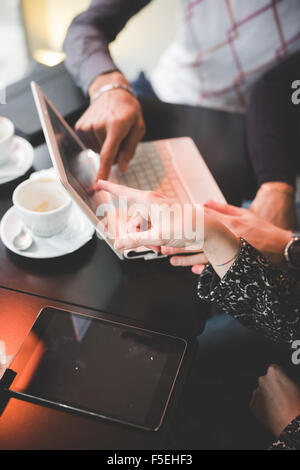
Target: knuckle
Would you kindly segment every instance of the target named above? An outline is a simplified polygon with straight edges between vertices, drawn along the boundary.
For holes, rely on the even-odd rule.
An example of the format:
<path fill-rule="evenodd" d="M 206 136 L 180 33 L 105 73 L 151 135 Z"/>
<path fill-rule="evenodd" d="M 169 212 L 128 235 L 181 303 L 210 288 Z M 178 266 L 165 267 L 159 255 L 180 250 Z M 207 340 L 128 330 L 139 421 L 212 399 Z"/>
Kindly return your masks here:
<path fill-rule="evenodd" d="M 122 160 L 127 163 L 128 163 L 132 160 L 133 156 L 132 154 L 126 154 L 124 155 Z"/>
<path fill-rule="evenodd" d="M 233 217 L 232 217 L 230 222 L 232 227 L 235 228 L 237 228 L 239 224 L 239 220 L 237 218 Z"/>
<path fill-rule="evenodd" d="M 137 126 L 139 130 L 139 131 L 144 133 L 146 131 L 146 127 L 144 122 L 142 119 L 138 121 Z"/>
<path fill-rule="evenodd" d="M 265 376 L 262 376 L 258 378 L 258 383 L 259 387 L 262 387 L 264 383 L 265 378 L 263 377 Z"/>
<path fill-rule="evenodd" d="M 111 127 L 115 127 L 118 125 L 118 121 L 117 118 L 113 117 L 109 117 L 107 120 L 107 126 L 111 128 Z"/>
<path fill-rule="evenodd" d="M 111 159 L 111 155 L 107 153 L 103 153 L 102 155 L 101 153 L 101 162 L 103 162 L 108 163 Z"/>
<path fill-rule="evenodd" d="M 155 198 L 155 192 L 151 190 L 147 190 L 149 191 L 146 191 L 146 196 L 148 200 L 149 198 L 149 200 L 153 198 L 154 196 Z"/>
<path fill-rule="evenodd" d="M 278 370 L 279 372 L 279 367 L 277 365 L 273 364 L 271 364 L 268 368 L 267 375 L 273 375 L 277 374 Z"/>
<path fill-rule="evenodd" d="M 153 191 L 154 190 L 150 191 L 150 192 L 152 196 L 153 197 L 157 199 L 161 199 L 162 197 L 162 195 L 157 191 Z"/>
<path fill-rule="evenodd" d="M 84 132 L 88 132 L 90 129 L 90 125 L 86 123 L 83 121 L 78 121 L 75 126 L 75 129 L 78 131 Z"/>
<path fill-rule="evenodd" d="M 105 122 L 101 120 L 102 121 L 97 121 L 94 125 L 93 127 L 96 132 L 98 131 L 102 131 L 106 127 L 106 123 Z"/>
<path fill-rule="evenodd" d="M 126 121 L 126 118 L 122 116 L 122 117 L 117 116 L 119 117 L 113 116 L 115 117 L 110 117 L 107 122 L 108 126 L 111 127 L 117 128 L 123 126 L 125 121 Z"/>
<path fill-rule="evenodd" d="M 147 199 L 150 201 L 152 200 L 161 199 L 161 195 L 157 192 L 152 190 L 150 190 L 146 192 Z"/>

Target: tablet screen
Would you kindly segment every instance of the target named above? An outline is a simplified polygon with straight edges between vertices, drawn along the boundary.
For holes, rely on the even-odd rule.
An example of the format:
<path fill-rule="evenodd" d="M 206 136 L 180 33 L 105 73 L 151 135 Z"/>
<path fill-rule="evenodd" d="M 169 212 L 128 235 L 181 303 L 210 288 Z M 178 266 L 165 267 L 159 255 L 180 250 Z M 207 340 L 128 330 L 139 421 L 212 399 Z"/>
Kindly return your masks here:
<path fill-rule="evenodd" d="M 65 311 L 48 308 L 42 311 L 32 329 L 9 368 L 17 374 L 9 390 L 26 397 L 32 398 L 57 405 L 67 407 L 98 416 L 153 430 L 158 429 L 164 415 L 185 351 L 186 343 L 181 339 L 117 323 Z"/>

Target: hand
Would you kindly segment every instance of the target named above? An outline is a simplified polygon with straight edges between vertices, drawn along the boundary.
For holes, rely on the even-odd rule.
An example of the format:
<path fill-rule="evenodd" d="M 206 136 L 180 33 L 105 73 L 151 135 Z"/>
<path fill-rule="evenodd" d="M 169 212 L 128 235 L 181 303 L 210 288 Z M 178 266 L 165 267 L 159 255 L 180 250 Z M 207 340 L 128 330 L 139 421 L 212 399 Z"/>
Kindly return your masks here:
<path fill-rule="evenodd" d="M 188 206 L 182 206 L 175 201 L 166 198 L 157 192 L 149 191 L 142 191 L 114 184 L 107 181 L 99 180 L 98 185 L 99 189 L 108 192 L 112 195 L 132 203 L 129 208 L 130 216 L 122 214 L 128 229 L 124 232 L 124 223 L 119 224 L 120 228 L 118 232 L 119 236 L 114 243 L 117 250 L 125 250 L 138 248 L 142 246 L 165 246 L 181 248 L 195 244 L 203 243 L 203 212 L 200 208 L 198 212 L 192 205 Z M 118 217 L 119 212 L 116 209 L 114 217 Z"/>
<path fill-rule="evenodd" d="M 290 422 L 300 414 L 300 388 L 291 380 L 286 375 L 278 366 L 272 365 L 265 376 L 259 378 L 259 387 L 254 391 L 250 405 L 251 410 L 258 420 L 267 427 L 277 439 Z"/>
<path fill-rule="evenodd" d="M 281 228 L 289 230 L 295 230 L 297 226 L 296 209 L 294 193 L 294 188 L 288 184 L 279 182 L 271 182 L 262 185 L 257 193 L 255 198 L 252 203 L 250 210 L 263 219 Z"/>
<path fill-rule="evenodd" d="M 93 102 L 79 120 L 75 126 L 76 130 L 89 147 L 96 151 L 100 150 L 100 169 L 98 174 L 98 178 L 103 179 L 107 179 L 111 169 L 117 158 L 120 171 L 125 171 L 136 150 L 137 145 L 144 135 L 145 131 L 145 126 L 140 105 L 137 99 L 126 90 L 116 89 L 105 93 Z M 91 96 L 104 85 L 110 83 L 119 83 L 129 85 L 122 73 L 114 72 L 99 77 L 93 83 L 90 88 L 89 92 Z"/>
<path fill-rule="evenodd" d="M 134 203 L 128 209 L 133 212 L 130 217 L 123 213 L 124 220 L 127 227 L 126 232 L 122 233 L 122 228 L 118 231 L 121 235 L 116 239 L 115 246 L 116 250 L 134 249 L 142 246 L 155 247 L 186 248 L 190 249 L 197 244 L 197 250 L 202 247 L 205 255 L 214 268 L 217 274 L 222 278 L 230 268 L 237 256 L 240 248 L 240 239 L 219 221 L 220 215 L 215 211 L 206 210 L 201 207 L 196 208 L 191 204 L 182 206 L 178 202 L 167 199 L 158 193 L 150 191 L 142 191 L 122 186 L 105 181 L 98 181 L 98 187 L 114 196 L 119 197 L 120 206 L 124 206 L 124 201 L 130 201 Z M 115 218 L 118 217 L 119 212 L 115 210 Z M 119 227 L 124 227 L 124 224 L 119 224 Z"/>
<path fill-rule="evenodd" d="M 272 262 L 280 266 L 285 264 L 285 260 L 283 255 L 285 247 L 291 238 L 291 232 L 279 228 L 257 216 L 251 211 L 226 204 L 222 204 L 212 201 L 208 201 L 204 206 L 211 214 L 215 213 L 221 223 L 238 236 L 245 239 L 267 257 Z M 172 265 L 177 266 L 193 266 L 191 271 L 196 274 L 200 274 L 208 260 L 200 253 L 187 257 L 177 256 L 172 256 L 171 261 Z M 175 255 L 181 251 L 169 250 L 166 248 L 162 250 L 164 254 L 171 254 Z"/>
<path fill-rule="evenodd" d="M 275 264 L 281 265 L 285 263 L 284 257 L 283 255 L 285 247 L 291 239 L 291 232 L 277 227 L 259 217 L 251 211 L 226 204 L 222 204 L 212 201 L 208 201 L 205 205 L 206 208 L 218 213 L 219 220 L 238 236 L 243 238 L 246 240 L 258 250 L 266 256 L 269 260 Z"/>

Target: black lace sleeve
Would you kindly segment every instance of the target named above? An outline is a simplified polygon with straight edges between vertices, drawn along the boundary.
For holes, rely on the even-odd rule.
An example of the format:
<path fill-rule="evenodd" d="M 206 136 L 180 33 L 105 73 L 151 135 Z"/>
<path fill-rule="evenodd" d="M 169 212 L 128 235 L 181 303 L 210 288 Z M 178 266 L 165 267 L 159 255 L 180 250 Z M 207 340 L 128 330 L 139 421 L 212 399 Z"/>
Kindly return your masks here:
<path fill-rule="evenodd" d="M 203 300 L 214 302 L 222 309 L 230 314 L 247 327 L 260 332 L 274 341 L 283 341 L 290 343 L 296 339 L 300 339 L 300 317 L 299 284 L 294 278 L 282 273 L 279 269 L 271 264 L 252 246 L 242 239 L 241 244 L 241 250 L 238 258 L 221 280 L 215 273 L 211 265 L 207 265 L 200 277 L 198 287 L 198 296 Z"/>
<path fill-rule="evenodd" d="M 270 449 L 271 450 L 300 450 L 300 416 L 299 416 L 291 422 L 285 429 L 281 434 L 278 441 L 274 442 Z"/>

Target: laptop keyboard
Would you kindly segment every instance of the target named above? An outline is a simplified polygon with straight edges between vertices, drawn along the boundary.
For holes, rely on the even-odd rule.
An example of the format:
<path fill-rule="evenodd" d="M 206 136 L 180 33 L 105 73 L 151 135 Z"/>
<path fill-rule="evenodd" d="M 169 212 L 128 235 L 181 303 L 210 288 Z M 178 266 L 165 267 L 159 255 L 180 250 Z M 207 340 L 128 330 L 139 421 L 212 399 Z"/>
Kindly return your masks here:
<path fill-rule="evenodd" d="M 113 173 L 113 180 L 123 185 L 143 190 L 155 190 L 160 192 L 169 198 L 180 200 L 186 199 L 186 194 L 181 183 L 174 167 L 170 156 L 166 148 L 162 145 L 159 146 L 159 154 L 154 143 L 143 143 L 138 147 L 135 155 L 126 172 L 122 174 L 115 166 Z"/>

